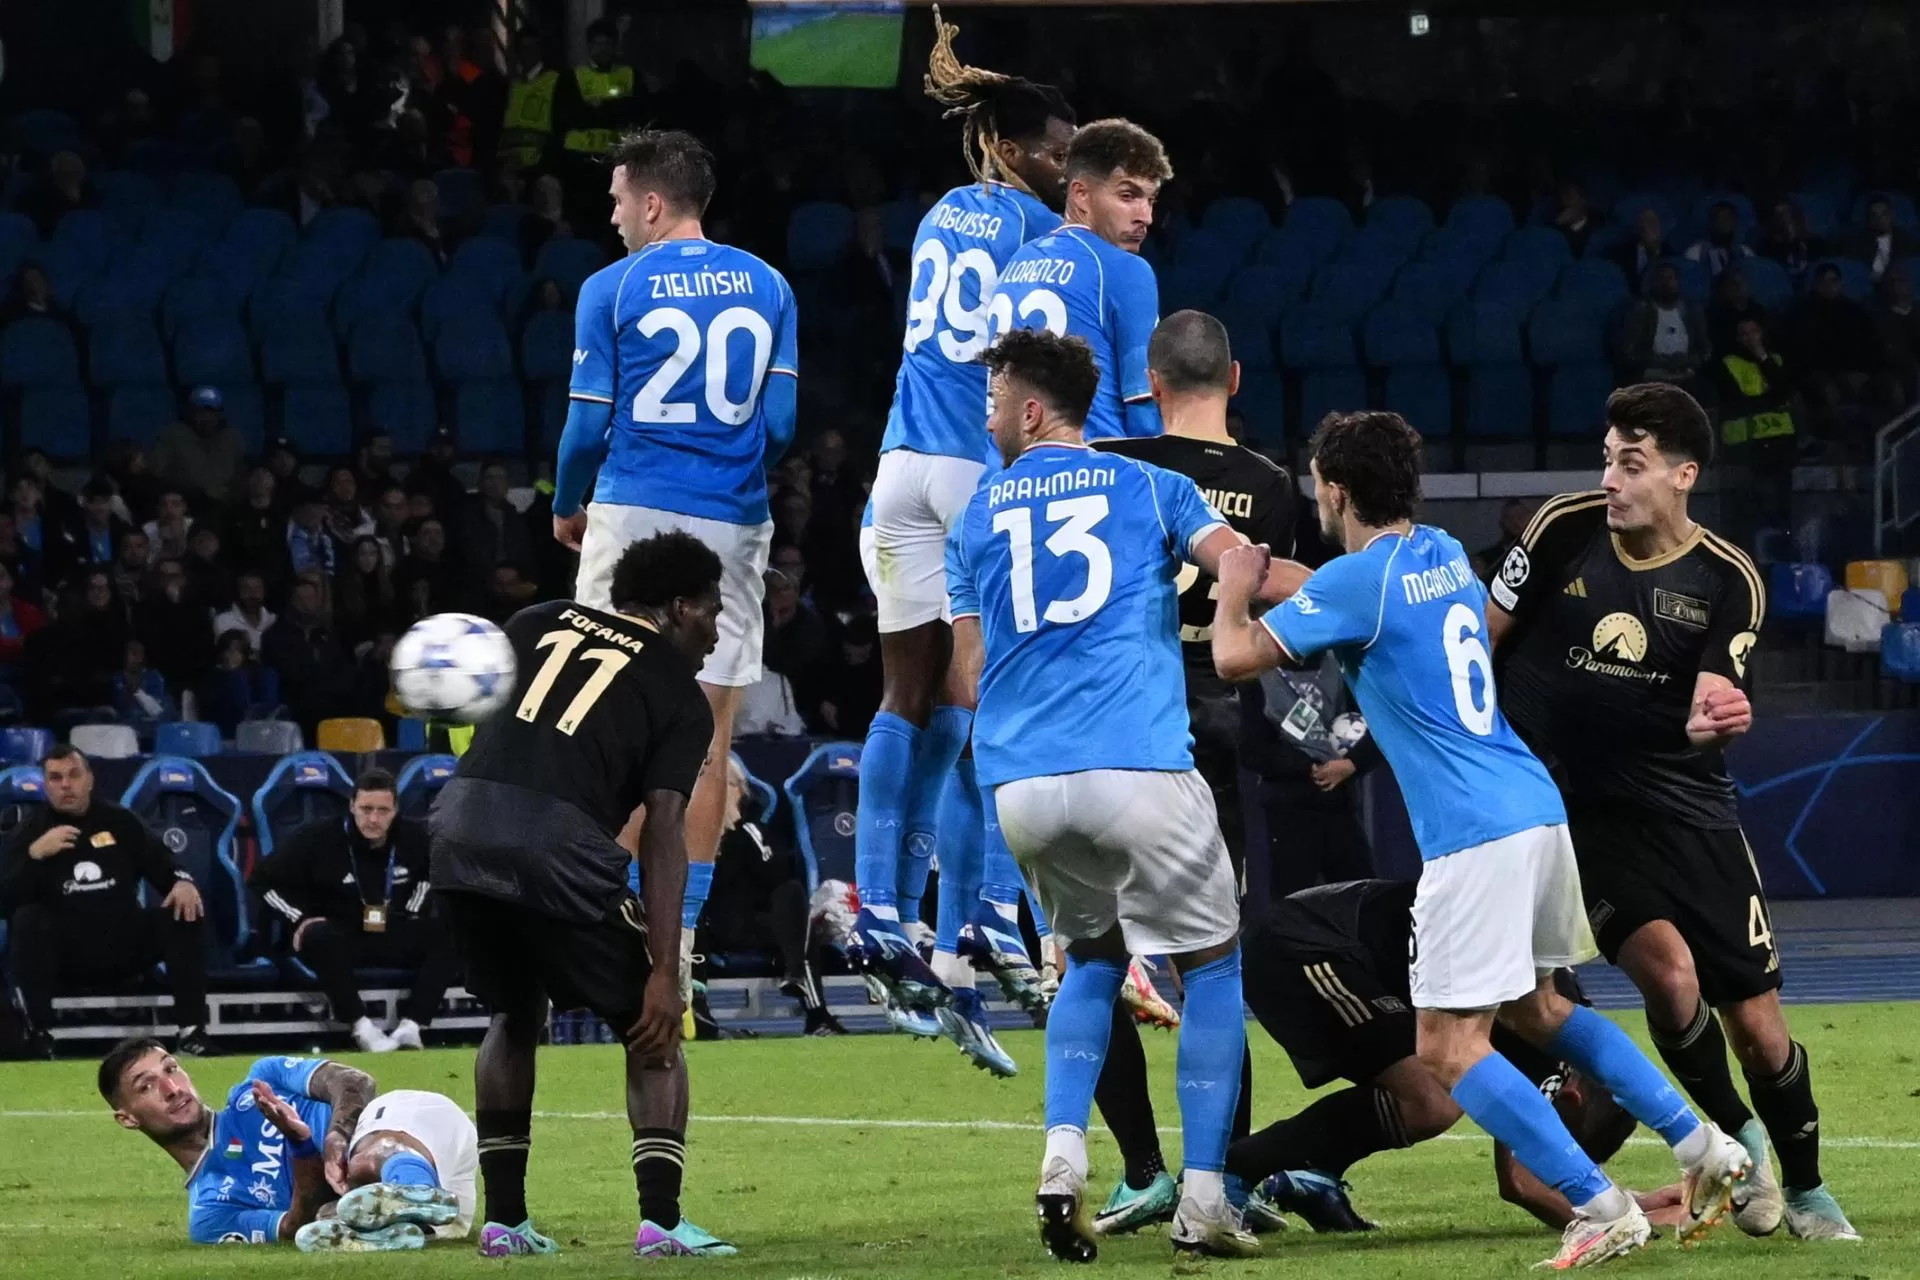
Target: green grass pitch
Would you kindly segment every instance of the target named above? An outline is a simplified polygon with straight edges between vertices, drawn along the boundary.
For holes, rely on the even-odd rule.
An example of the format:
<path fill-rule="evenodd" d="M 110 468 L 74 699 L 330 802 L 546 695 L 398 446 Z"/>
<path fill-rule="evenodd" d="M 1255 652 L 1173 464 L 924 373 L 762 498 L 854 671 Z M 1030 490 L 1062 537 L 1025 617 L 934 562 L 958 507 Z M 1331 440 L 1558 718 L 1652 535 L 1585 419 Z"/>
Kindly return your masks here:
<path fill-rule="evenodd" d="M 1031 1032 L 1004 1037 L 1027 1074 L 999 1083 L 969 1068 L 950 1047 L 871 1035 L 835 1040 L 772 1039 L 691 1046 L 694 1113 L 685 1207 L 693 1220 L 741 1245 L 739 1259 L 659 1264 L 721 1277 L 1057 1277 L 1031 1226 L 1031 1198 L 1041 1147 L 1040 1036 Z M 0 1273 L 9 1279 L 258 1276 L 353 1269 L 426 1278 L 491 1274 L 630 1275 L 635 1208 L 614 1047 L 544 1049 L 528 1192 L 537 1223 L 564 1246 L 558 1258 L 482 1263 L 467 1243 L 438 1245 L 417 1256 L 306 1258 L 289 1249 L 200 1248 L 184 1242 L 184 1197 L 176 1167 L 142 1137 L 116 1129 L 94 1092 L 91 1063 L 0 1064 Z M 1855 1246 L 1744 1239 L 1728 1224 L 1690 1252 L 1665 1239 L 1608 1273 L 1807 1280 L 1920 1276 L 1920 1240 L 1909 1180 L 1920 1146 L 1920 1005 L 1797 1007 L 1789 1016 L 1810 1052 L 1823 1109 L 1826 1175 L 1868 1242 Z M 1552 1234 L 1498 1200 L 1491 1177 L 1490 1142 L 1461 1128 L 1447 1140 L 1374 1158 L 1352 1170 L 1356 1204 L 1385 1227 L 1368 1238 L 1315 1237 L 1297 1222 L 1258 1263 L 1174 1263 L 1162 1229 L 1106 1244 L 1091 1274 L 1127 1277 L 1257 1274 L 1275 1268 L 1315 1280 L 1517 1276 L 1556 1247 Z M 437 1089 L 470 1106 L 472 1053 L 457 1049 L 351 1060 L 374 1071 L 384 1087 Z M 1257 1124 L 1297 1107 L 1304 1095 L 1277 1049 L 1254 1029 Z M 1670 1157 L 1643 1134 L 1611 1167 L 1628 1186 L 1671 1181 Z M 1174 1038 L 1150 1034 L 1161 1126 L 1178 1124 L 1170 1088 Z M 204 1097 L 222 1096 L 249 1059 L 189 1063 Z M 1118 1165 L 1110 1140 L 1094 1135 L 1096 1192 L 1102 1197 Z M 1170 1162 L 1177 1158 L 1177 1136 L 1166 1134 Z"/>
<path fill-rule="evenodd" d="M 752 66 L 768 72 L 784 84 L 891 88 L 897 79 L 901 36 L 900 18 L 882 14 L 854 13 L 824 17 L 783 35 L 755 40 L 751 55 Z"/>

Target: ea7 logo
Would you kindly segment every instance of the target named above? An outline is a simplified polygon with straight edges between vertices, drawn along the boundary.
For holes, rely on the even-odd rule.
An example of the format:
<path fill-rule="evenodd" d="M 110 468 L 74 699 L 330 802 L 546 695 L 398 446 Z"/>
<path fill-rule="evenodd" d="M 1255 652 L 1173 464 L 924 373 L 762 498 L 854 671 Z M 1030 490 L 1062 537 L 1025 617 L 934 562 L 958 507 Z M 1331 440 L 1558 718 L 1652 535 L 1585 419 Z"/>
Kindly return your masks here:
<path fill-rule="evenodd" d="M 575 349 L 572 358 L 574 365 L 578 366 L 583 364 L 588 357 L 588 352 L 581 349 Z"/>
<path fill-rule="evenodd" d="M 1190 1079 L 1179 1082 L 1178 1088 L 1206 1091 L 1214 1089 L 1218 1081 L 1202 1079 Z"/>
<path fill-rule="evenodd" d="M 1102 1055 L 1091 1050 L 1077 1049 L 1064 1049 L 1061 1054 L 1062 1061 L 1074 1061 L 1097 1062 L 1101 1061 Z"/>

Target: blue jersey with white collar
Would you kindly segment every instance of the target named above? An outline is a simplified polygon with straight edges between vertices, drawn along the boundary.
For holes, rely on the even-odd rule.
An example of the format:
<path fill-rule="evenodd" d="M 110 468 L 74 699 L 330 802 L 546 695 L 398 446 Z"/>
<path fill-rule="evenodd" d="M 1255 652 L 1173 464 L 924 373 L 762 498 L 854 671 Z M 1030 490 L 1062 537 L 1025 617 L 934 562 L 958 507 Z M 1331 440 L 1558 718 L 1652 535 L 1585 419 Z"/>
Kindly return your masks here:
<path fill-rule="evenodd" d="M 262 1058 L 253 1063 L 244 1079 L 230 1090 L 225 1107 L 215 1114 L 210 1142 L 198 1165 L 187 1178 L 190 1240 L 203 1244 L 259 1244 L 276 1242 L 281 1219 L 294 1203 L 291 1145 L 257 1108 L 252 1093 L 252 1081 L 262 1081 L 297 1110 L 319 1144 L 332 1121 L 332 1105 L 306 1095 L 309 1079 L 326 1061 L 318 1058 Z"/>
<path fill-rule="evenodd" d="M 1043 444 L 1030 449 L 978 489 L 948 543 L 948 583 L 953 617 L 977 616 L 986 652 L 972 742 L 982 785 L 1096 769 L 1183 771 L 1193 767 L 1175 581 L 1199 540 L 1225 522 L 1188 478 L 1138 460 L 1068 444 Z"/>
<path fill-rule="evenodd" d="M 648 507 L 736 524 L 761 524 L 769 518 L 765 471 L 768 434 L 761 395 L 770 376 L 797 376 L 797 321 L 793 292 L 781 274 L 749 252 L 698 238 L 658 241 L 591 275 L 578 296 L 571 399 L 612 404 L 610 434 L 594 494 L 595 502 Z"/>
<path fill-rule="evenodd" d="M 986 430 L 987 372 L 976 360 L 990 342 L 988 311 L 1003 267 L 1022 244 L 1059 226 L 1061 218 L 1032 195 L 1002 183 L 976 183 L 950 190 L 922 218 L 914 239 L 903 354 L 881 452 L 897 449 L 973 460 L 979 458 Z"/>
<path fill-rule="evenodd" d="M 1535 827 L 1565 823 L 1564 804 L 1544 767 L 1515 734 L 1497 705 L 1485 618 L 1486 593 L 1460 543 L 1441 530 L 1416 524 L 1408 534 L 1382 533 L 1361 550 L 1337 557 L 1315 572 L 1298 593 L 1260 619 L 1288 656 L 1302 661 L 1331 648 L 1338 657 L 1358 706 L 1400 786 L 1423 860 L 1431 860 Z"/>
<path fill-rule="evenodd" d="M 1147 377 L 1147 346 L 1158 321 L 1158 290 L 1152 266 L 1138 255 L 1116 247 L 1085 226 L 1065 226 L 1022 247 L 1004 269 L 990 310 L 996 336 L 1018 326 L 1084 339 L 1092 349 L 1101 377 L 1093 404 L 1083 426 L 1088 441 L 1134 434 L 1160 434 L 1157 414 L 1152 417 L 1153 429 L 1129 433 L 1125 403 L 1144 404 L 1152 399 Z M 987 450 L 990 470 L 1001 464 L 989 440 Z"/>

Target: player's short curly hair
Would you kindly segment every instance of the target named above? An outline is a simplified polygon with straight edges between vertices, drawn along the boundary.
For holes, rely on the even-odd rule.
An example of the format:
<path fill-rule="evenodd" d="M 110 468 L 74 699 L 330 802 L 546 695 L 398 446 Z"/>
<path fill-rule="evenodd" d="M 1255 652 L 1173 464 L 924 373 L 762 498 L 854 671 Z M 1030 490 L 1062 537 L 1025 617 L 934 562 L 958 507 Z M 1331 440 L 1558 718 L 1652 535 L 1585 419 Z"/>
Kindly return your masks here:
<path fill-rule="evenodd" d="M 672 209 L 696 217 L 703 216 L 714 194 L 716 183 L 714 157 L 706 145 L 693 135 L 681 130 L 642 129 L 625 134 L 608 152 L 607 164 L 625 168 L 628 182 L 636 191 L 657 193 Z"/>
<path fill-rule="evenodd" d="M 1160 139 L 1127 119 L 1108 118 L 1089 122 L 1076 132 L 1069 149 L 1065 175 L 1068 180 L 1103 181 L 1116 172 L 1129 177 L 1165 183 L 1174 174 Z"/>
<path fill-rule="evenodd" d="M 611 585 L 611 597 L 617 609 L 666 608 L 679 599 L 693 599 L 718 591 L 722 576 L 721 559 L 710 547 L 690 533 L 678 530 L 659 533 L 631 544 L 615 564 Z"/>
<path fill-rule="evenodd" d="M 1042 136 L 1049 121 L 1056 118 L 1071 126 L 1076 122 L 1075 113 L 1057 87 L 962 64 L 952 48 L 959 29 L 943 20 L 936 5 L 934 9 L 935 39 L 923 85 L 928 97 L 947 108 L 945 116 L 963 121 L 963 149 L 970 169 L 978 180 L 1018 180 L 1017 175 L 1006 174 L 994 154 L 1001 138 L 1025 144 Z"/>
<path fill-rule="evenodd" d="M 1705 468 L 1713 457 L 1713 431 L 1707 414 L 1695 398 L 1681 387 L 1665 382 L 1650 382 L 1623 387 L 1612 392 L 1606 403 L 1605 420 L 1609 427 L 1631 443 L 1651 439 L 1655 447 L 1671 461 L 1688 459 Z"/>
<path fill-rule="evenodd" d="M 991 372 L 1026 385 L 1061 416 L 1076 425 L 1084 424 L 1098 387 L 1100 374 L 1089 345 L 1082 338 L 1057 336 L 1045 330 L 1015 329 L 1006 333 L 979 358 Z"/>
<path fill-rule="evenodd" d="M 1310 441 L 1309 452 L 1321 480 L 1345 488 L 1358 522 L 1369 527 L 1382 527 L 1413 518 L 1420 497 L 1421 435 L 1398 414 L 1382 411 L 1327 414 Z"/>
<path fill-rule="evenodd" d="M 126 1072 L 132 1064 L 154 1051 L 167 1052 L 165 1044 L 153 1037 L 136 1035 L 122 1039 L 112 1047 L 101 1061 L 97 1075 L 97 1087 L 103 1099 L 110 1105 L 116 1105 L 121 1085 Z"/>

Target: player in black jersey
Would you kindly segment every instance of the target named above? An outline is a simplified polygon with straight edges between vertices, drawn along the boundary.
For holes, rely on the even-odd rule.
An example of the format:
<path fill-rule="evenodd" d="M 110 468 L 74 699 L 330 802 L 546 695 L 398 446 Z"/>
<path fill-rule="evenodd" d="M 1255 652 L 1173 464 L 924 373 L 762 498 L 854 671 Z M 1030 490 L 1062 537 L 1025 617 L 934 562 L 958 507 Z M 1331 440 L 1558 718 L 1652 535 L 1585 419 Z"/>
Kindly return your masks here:
<path fill-rule="evenodd" d="M 1260 1187 L 1254 1201 L 1298 1213 L 1319 1231 L 1365 1231 L 1373 1228 L 1352 1209 L 1342 1179 L 1348 1167 L 1376 1152 L 1412 1145 L 1444 1133 L 1462 1114 L 1443 1084 L 1417 1057 L 1408 961 L 1415 884 L 1369 879 L 1318 886 L 1285 897 L 1242 938 L 1245 997 L 1261 1026 L 1285 1049 L 1304 1085 L 1315 1090 L 1343 1077 L 1355 1086 L 1319 1098 L 1302 1111 L 1232 1144 L 1227 1169 Z M 1603 1088 L 1496 1024 L 1492 1034 L 1498 1050 L 1554 1101 L 1568 1128 L 1593 1160 L 1604 1164 L 1634 1130 L 1635 1122 Z M 1557 1230 L 1573 1217 L 1565 1198 L 1530 1175 L 1503 1145 L 1496 1144 L 1496 1172 L 1501 1196 Z M 1654 1219 L 1677 1222 L 1682 1210 L 1677 1186 L 1637 1197 Z M 1572 970 L 1559 970 L 1555 982 L 1565 998 L 1586 1003 Z"/>
<path fill-rule="evenodd" d="M 1688 518 L 1688 496 L 1712 452 L 1711 424 L 1697 402 L 1674 385 L 1651 383 L 1617 390 L 1609 399 L 1602 489 L 1556 497 L 1545 504 L 1490 579 L 1489 628 L 1500 659 L 1500 704 L 1515 728 L 1552 769 L 1564 793 L 1590 921 L 1603 954 L 1629 974 L 1645 998 L 1650 1032 L 1668 1068 L 1715 1125 L 1740 1137 L 1754 1159 L 1754 1172 L 1736 1193 L 1736 1222 L 1750 1234 L 1767 1235 L 1785 1218 L 1796 1236 L 1825 1239 L 1858 1239 L 1819 1174 L 1818 1120 L 1805 1049 L 1792 1040 L 1780 1003 L 1781 973 L 1763 889 L 1741 826 L 1722 750 L 1751 726 L 1747 668 L 1765 612 L 1764 586 L 1748 555 Z M 1725 1056 L 1730 1040 L 1764 1131 L 1734 1086 Z M 1769 1135 L 1781 1160 L 1780 1182 L 1766 1161 Z"/>
<path fill-rule="evenodd" d="M 1226 428 L 1227 403 L 1238 387 L 1239 373 L 1223 323 L 1211 316 L 1191 309 L 1168 316 L 1156 327 L 1148 346 L 1148 377 L 1166 432 L 1158 437 L 1102 439 L 1094 447 L 1132 457 L 1188 476 L 1238 533 L 1286 558 L 1292 556 L 1298 492 L 1292 477 L 1281 467 L 1233 440 Z M 1095 1099 L 1121 1150 L 1126 1171 L 1093 1224 L 1101 1234 L 1123 1233 L 1173 1216 L 1178 1198 L 1165 1168 L 1149 1093 L 1146 1062 L 1138 1028 L 1124 1002 L 1116 1005 L 1112 1032 Z M 1219 822 L 1237 877 L 1244 878 L 1245 839 L 1238 779 L 1241 716 L 1237 690 L 1216 676 L 1211 655 L 1214 579 L 1188 564 L 1179 577 L 1179 617 L 1195 766 L 1213 791 Z M 1233 1135 L 1247 1133 L 1251 1104 L 1250 1056 L 1246 1061 Z M 1244 1202 L 1243 1187 L 1233 1186 L 1229 1198 Z M 1255 1218 L 1249 1227 L 1272 1226 Z"/>
<path fill-rule="evenodd" d="M 557 1248 L 529 1222 L 524 1191 L 538 1044 L 550 1007 L 592 1009 L 626 1043 L 627 1108 L 634 1135 L 633 1162 L 642 1220 L 634 1251 L 645 1256 L 735 1253 L 679 1215 L 688 1091 L 680 1043 L 683 1008 L 677 977 L 686 858 L 684 810 L 712 742 L 712 714 L 694 676 L 716 642 L 721 562 L 712 550 L 686 532 L 667 532 L 633 543 L 618 561 L 611 580 L 612 613 L 561 600 L 524 609 L 505 625 L 518 662 L 514 701 L 480 727 L 432 811 L 432 881 L 465 960 L 468 990 L 489 1006 L 493 1017 L 475 1066 L 476 1114 L 487 1218 L 480 1245 L 484 1257 L 549 1252 Z M 643 901 L 628 889 L 629 856 L 616 839 L 638 806 L 646 808 L 638 845 Z"/>

